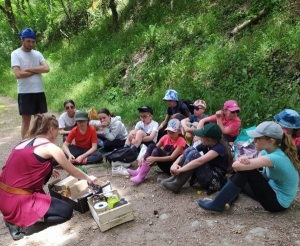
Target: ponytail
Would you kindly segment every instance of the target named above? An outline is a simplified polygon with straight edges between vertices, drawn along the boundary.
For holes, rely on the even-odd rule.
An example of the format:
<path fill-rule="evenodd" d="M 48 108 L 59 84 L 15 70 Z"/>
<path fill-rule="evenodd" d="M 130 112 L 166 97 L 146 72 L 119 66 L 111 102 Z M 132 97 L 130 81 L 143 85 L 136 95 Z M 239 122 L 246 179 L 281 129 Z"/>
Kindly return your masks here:
<path fill-rule="evenodd" d="M 290 135 L 284 133 L 283 136 L 282 140 L 277 140 L 277 143 L 281 149 L 288 157 L 292 162 L 297 170 L 300 171 L 300 162 L 298 158 L 297 146 L 294 143 Z"/>
<path fill-rule="evenodd" d="M 232 166 L 233 162 L 233 158 L 231 150 L 229 147 L 229 146 L 226 140 L 223 137 L 218 141 L 225 147 L 228 159 L 228 165 L 227 172 L 230 173 L 233 171 Z"/>
<path fill-rule="evenodd" d="M 58 129 L 58 122 L 55 116 L 54 115 L 46 114 L 38 114 L 34 119 L 31 124 L 29 129 L 25 136 L 28 138 L 32 138 L 38 135 L 42 135 L 47 134 L 47 133 L 52 126 L 54 129 Z"/>

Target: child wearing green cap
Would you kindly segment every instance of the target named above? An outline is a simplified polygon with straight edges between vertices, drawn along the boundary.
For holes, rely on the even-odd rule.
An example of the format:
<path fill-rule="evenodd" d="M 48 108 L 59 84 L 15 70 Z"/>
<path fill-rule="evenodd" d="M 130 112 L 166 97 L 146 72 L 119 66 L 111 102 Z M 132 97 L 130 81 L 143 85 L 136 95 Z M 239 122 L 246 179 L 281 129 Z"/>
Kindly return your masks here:
<path fill-rule="evenodd" d="M 170 171 L 172 175 L 169 179 L 159 180 L 164 187 L 176 193 L 179 193 L 182 186 L 184 185 L 191 175 L 193 175 L 195 179 L 203 188 L 207 189 L 207 193 L 208 195 L 221 189 L 227 183 L 226 174 L 228 169 L 232 163 L 232 157 L 231 152 L 226 142 L 222 138 L 222 132 L 219 126 L 214 123 L 209 123 L 202 128 L 194 131 L 194 134 L 200 138 L 202 142 L 196 148 L 192 147 L 187 148 L 184 153 L 172 164 Z"/>
<path fill-rule="evenodd" d="M 103 157 L 101 153 L 97 151 L 98 140 L 95 128 L 88 123 L 89 121 L 87 112 L 83 111 L 77 111 L 75 118 L 77 126 L 72 129 L 62 147 L 70 162 L 76 165 L 81 164 L 90 164 L 99 163 L 102 161 Z M 72 140 L 76 140 L 74 144 L 70 144 L 74 141 Z"/>

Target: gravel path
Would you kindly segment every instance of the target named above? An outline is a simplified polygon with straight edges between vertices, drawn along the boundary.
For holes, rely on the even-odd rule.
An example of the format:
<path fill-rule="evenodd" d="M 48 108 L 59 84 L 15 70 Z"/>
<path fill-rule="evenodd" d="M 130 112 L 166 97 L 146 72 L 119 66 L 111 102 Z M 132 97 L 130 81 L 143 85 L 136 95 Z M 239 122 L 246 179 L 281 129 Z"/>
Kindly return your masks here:
<path fill-rule="evenodd" d="M 205 192 L 200 189 L 190 187 L 186 184 L 181 193 L 176 195 L 164 189 L 156 182 L 156 178 L 164 175 L 152 170 L 145 182 L 139 186 L 134 186 L 126 177 L 112 177 L 110 169 L 107 164 L 91 165 L 87 167 L 89 173 L 111 181 L 114 188 L 133 205 L 135 220 L 121 225 L 102 233 L 97 226 L 90 213 L 81 214 L 75 211 L 72 219 L 65 223 L 51 226 L 40 223 L 26 229 L 27 235 L 24 239 L 14 242 L 8 233 L 1 216 L 0 223 L 0 245 L 52 245 L 107 245 L 201 245 L 300 245 L 300 209 L 299 197 L 294 201 L 290 209 L 282 213 L 274 214 L 264 211 L 258 203 L 241 194 L 239 198 L 229 211 L 216 215 L 205 212 L 197 206 L 196 200 L 206 197 Z M 20 140 L 20 118 L 18 114 L 16 101 L 10 98 L 0 97 L 0 168 L 4 165 L 10 151 Z M 66 173 L 60 169 L 61 176 L 65 177 Z M 158 215 L 154 215 L 154 210 L 158 210 Z"/>

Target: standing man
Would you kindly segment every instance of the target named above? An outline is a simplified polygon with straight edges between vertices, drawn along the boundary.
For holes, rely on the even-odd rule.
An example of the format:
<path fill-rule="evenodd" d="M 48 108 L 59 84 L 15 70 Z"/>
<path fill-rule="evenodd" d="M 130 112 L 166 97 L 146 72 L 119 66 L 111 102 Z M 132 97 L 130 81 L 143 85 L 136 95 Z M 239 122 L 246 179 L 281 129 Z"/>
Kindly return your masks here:
<path fill-rule="evenodd" d="M 42 73 L 48 73 L 50 69 L 42 54 L 39 52 L 33 49 L 35 45 L 36 39 L 36 35 L 34 31 L 30 28 L 25 28 L 20 32 L 20 36 L 22 44 L 22 46 L 11 53 L 11 66 L 13 70 L 14 74 L 17 79 L 18 87 L 18 99 L 19 113 L 22 117 L 21 134 L 23 140 L 27 131 L 28 131 L 32 115 L 41 114 L 47 112 L 47 106 L 46 99 L 42 82 Z"/>

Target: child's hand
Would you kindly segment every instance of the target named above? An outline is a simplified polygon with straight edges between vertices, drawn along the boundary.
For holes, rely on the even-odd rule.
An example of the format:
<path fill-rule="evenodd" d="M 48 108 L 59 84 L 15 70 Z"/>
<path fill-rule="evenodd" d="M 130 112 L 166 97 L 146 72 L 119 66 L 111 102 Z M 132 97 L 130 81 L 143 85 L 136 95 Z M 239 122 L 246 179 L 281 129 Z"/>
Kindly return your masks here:
<path fill-rule="evenodd" d="M 216 112 L 216 116 L 217 118 L 221 118 L 222 116 L 222 112 L 223 114 L 222 110 L 220 110 Z"/>
<path fill-rule="evenodd" d="M 81 154 L 80 156 L 78 156 L 75 160 L 76 163 L 82 163 L 82 162 L 84 158 Z"/>
<path fill-rule="evenodd" d="M 140 168 L 142 164 L 144 159 L 142 158 L 141 157 L 138 163 L 138 165 Z"/>
<path fill-rule="evenodd" d="M 243 164 L 245 165 L 249 165 L 250 163 L 250 157 L 246 156 L 242 156 L 238 158 L 238 161 Z"/>
<path fill-rule="evenodd" d="M 177 168 L 170 171 L 170 174 L 171 172 L 172 176 L 176 176 L 180 174 L 178 173 L 181 173 L 181 168 L 179 165 Z"/>
<path fill-rule="evenodd" d="M 150 165 L 151 165 L 156 162 L 156 157 L 150 156 L 146 159 L 146 160 L 149 166 Z"/>
<path fill-rule="evenodd" d="M 128 138 L 130 142 L 135 139 L 135 135 L 136 134 L 132 133 L 128 135 L 130 136 Z"/>
<path fill-rule="evenodd" d="M 68 159 L 71 163 L 75 163 L 75 158 L 71 153 L 68 158 Z"/>
<path fill-rule="evenodd" d="M 108 126 L 108 122 L 106 120 L 102 120 L 101 123 L 101 127 L 102 129 Z"/>
<path fill-rule="evenodd" d="M 172 175 L 176 175 L 175 172 L 175 171 L 179 169 L 181 167 L 177 164 L 175 163 L 171 166 L 170 171 L 170 172 Z"/>

